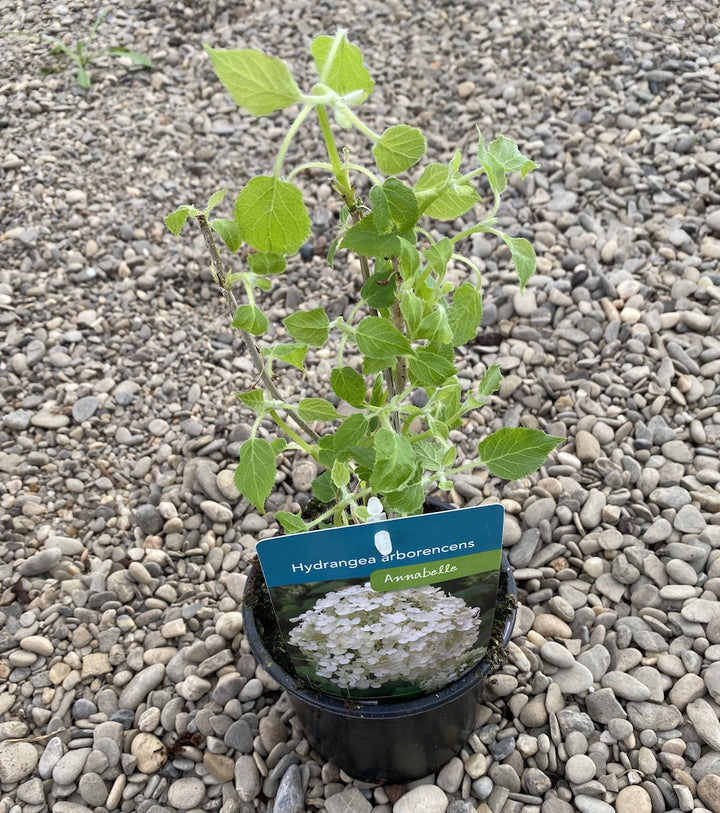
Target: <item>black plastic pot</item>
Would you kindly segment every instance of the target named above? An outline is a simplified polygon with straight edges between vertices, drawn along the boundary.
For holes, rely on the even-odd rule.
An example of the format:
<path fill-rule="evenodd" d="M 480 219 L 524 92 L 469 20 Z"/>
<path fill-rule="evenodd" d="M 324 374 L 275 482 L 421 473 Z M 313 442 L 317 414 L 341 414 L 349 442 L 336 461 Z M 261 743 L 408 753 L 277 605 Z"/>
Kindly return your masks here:
<path fill-rule="evenodd" d="M 486 679 L 496 662 L 492 651 L 460 679 L 438 691 L 420 698 L 401 702 L 347 701 L 318 692 L 302 685 L 273 659 L 264 642 L 271 632 L 264 630 L 254 611 L 246 602 L 243 608 L 244 628 L 256 659 L 288 693 L 308 740 L 318 753 L 354 778 L 373 783 L 403 783 L 423 777 L 434 772 L 458 753 L 476 725 L 476 714 Z M 503 647 L 509 642 L 515 619 L 516 586 L 508 560 L 503 552 L 496 614 L 502 612 L 506 615 L 500 638 Z M 247 590 L 257 590 L 262 575 L 251 570 Z M 508 594 L 513 597 L 510 601 L 504 600 Z"/>

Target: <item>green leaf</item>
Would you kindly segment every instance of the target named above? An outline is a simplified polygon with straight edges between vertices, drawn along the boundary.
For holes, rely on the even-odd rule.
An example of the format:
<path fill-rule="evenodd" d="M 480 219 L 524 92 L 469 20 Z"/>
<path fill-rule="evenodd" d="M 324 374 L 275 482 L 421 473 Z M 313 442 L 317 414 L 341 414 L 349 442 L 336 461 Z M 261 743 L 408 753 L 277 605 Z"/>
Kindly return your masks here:
<path fill-rule="evenodd" d="M 411 338 L 417 338 L 417 332 L 423 319 L 424 309 L 423 301 L 410 289 L 404 289 L 400 297 L 400 310 L 407 327 L 408 333 Z"/>
<path fill-rule="evenodd" d="M 420 481 L 406 484 L 402 489 L 390 492 L 383 492 L 382 501 L 385 509 L 400 515 L 415 515 L 421 513 L 425 498 L 425 494 Z"/>
<path fill-rule="evenodd" d="M 384 232 L 376 223 L 372 211 L 350 228 L 342 239 L 342 247 L 363 256 L 384 258 L 397 255 L 400 250 L 400 240 L 397 234 Z"/>
<path fill-rule="evenodd" d="M 434 388 L 444 384 L 447 379 L 454 375 L 457 371 L 453 363 L 442 356 L 420 347 L 416 352 L 415 356 L 409 359 L 408 366 L 409 379 L 413 385 L 425 388 Z"/>
<path fill-rule="evenodd" d="M 370 188 L 370 202 L 373 218 L 372 222 L 380 233 L 388 233 L 392 229 L 389 206 L 382 186 L 375 185 Z"/>
<path fill-rule="evenodd" d="M 256 176 L 249 181 L 236 200 L 234 214 L 244 239 L 260 252 L 291 254 L 299 250 L 310 234 L 311 224 L 300 190 L 296 187 L 273 176 Z"/>
<path fill-rule="evenodd" d="M 363 63 L 363 55 L 358 47 L 348 42 L 343 33 L 333 54 L 333 46 L 336 41 L 336 37 L 324 36 L 315 37 L 311 45 L 311 52 L 319 74 L 323 83 L 342 96 L 357 91 L 363 92 L 354 103 L 360 103 L 371 93 L 374 83 Z M 332 62 L 327 64 L 330 57 Z"/>
<path fill-rule="evenodd" d="M 77 82 L 79 86 L 85 89 L 89 89 L 91 85 L 91 78 L 90 74 L 83 66 L 79 66 L 77 73 Z"/>
<path fill-rule="evenodd" d="M 502 380 L 502 374 L 499 365 L 496 364 L 489 366 L 479 384 L 478 389 L 478 395 L 481 397 L 485 396 L 486 397 L 496 392 L 499 387 Z"/>
<path fill-rule="evenodd" d="M 453 338 L 453 334 L 449 322 L 447 312 L 443 304 L 438 303 L 423 319 L 414 337 L 418 339 L 421 338 L 437 342 L 441 344 L 448 344 L 452 342 Z"/>
<path fill-rule="evenodd" d="M 365 399 L 367 387 L 364 376 L 352 367 L 344 366 L 332 370 L 330 376 L 330 383 L 333 390 L 338 397 L 355 407 L 361 407 Z"/>
<path fill-rule="evenodd" d="M 263 355 L 271 360 L 276 360 L 293 366 L 304 371 L 304 363 L 307 352 L 307 346 L 300 343 L 284 343 L 271 346 L 262 350 Z"/>
<path fill-rule="evenodd" d="M 137 64 L 150 68 L 153 66 L 152 60 L 147 55 L 129 50 L 122 47 L 114 47 L 109 49 L 105 52 L 109 55 L 125 57 Z"/>
<path fill-rule="evenodd" d="M 253 335 L 260 335 L 264 333 L 268 330 L 269 324 L 268 319 L 256 305 L 244 304 L 238 307 L 231 325 L 236 328 L 243 330 Z"/>
<path fill-rule="evenodd" d="M 270 443 L 272 450 L 276 457 L 284 452 L 287 447 L 288 443 L 284 438 L 274 438 Z"/>
<path fill-rule="evenodd" d="M 340 489 L 348 484 L 350 480 L 350 470 L 346 464 L 341 461 L 336 460 L 333 465 L 331 471 L 331 480 L 336 487 Z"/>
<path fill-rule="evenodd" d="M 178 207 L 175 211 L 169 214 L 164 218 L 164 222 L 167 227 L 175 236 L 179 235 L 189 216 L 196 216 L 201 212 L 193 207 L 183 205 Z"/>
<path fill-rule="evenodd" d="M 469 283 L 463 283 L 454 291 L 452 305 L 448 314 L 449 321 L 453 336 L 453 342 L 456 347 L 464 345 L 475 338 L 477 331 L 482 319 L 482 292 Z"/>
<path fill-rule="evenodd" d="M 453 252 L 453 246 L 451 241 L 447 238 L 443 238 L 434 244 L 423 250 L 423 255 L 434 272 L 443 277 Z"/>
<path fill-rule="evenodd" d="M 219 235 L 223 242 L 231 252 L 235 253 L 240 247 L 242 240 L 239 226 L 235 221 L 226 219 L 213 219 L 209 221 L 210 227 Z"/>
<path fill-rule="evenodd" d="M 281 524 L 285 532 L 288 534 L 302 533 L 308 531 L 308 525 L 300 516 L 286 511 L 276 511 L 275 516 L 276 520 Z"/>
<path fill-rule="evenodd" d="M 362 414 L 356 413 L 347 417 L 345 421 L 340 425 L 334 435 L 334 450 L 338 457 L 343 456 L 350 451 L 367 438 L 368 432 L 368 421 Z"/>
<path fill-rule="evenodd" d="M 247 258 L 248 265 L 253 272 L 260 275 L 279 274 L 284 272 L 287 266 L 287 262 L 285 256 L 280 253 L 257 252 L 259 253 L 249 254 Z"/>
<path fill-rule="evenodd" d="M 480 197 L 474 187 L 468 181 L 462 181 L 459 173 L 450 166 L 434 163 L 426 167 L 414 187 L 414 191 L 420 203 L 420 211 L 431 217 L 441 220 L 449 220 L 461 216 L 470 210 Z"/>
<path fill-rule="evenodd" d="M 324 309 L 320 307 L 309 311 L 302 311 L 292 314 L 284 319 L 283 323 L 291 337 L 302 344 L 312 347 L 319 347 L 324 345 L 328 339 L 330 323 L 327 315 Z"/>
<path fill-rule="evenodd" d="M 460 401 L 461 389 L 459 382 L 457 378 L 453 378 L 433 393 L 433 400 L 436 404 L 435 416 L 453 429 L 458 421 L 461 413 L 461 405 Z"/>
<path fill-rule="evenodd" d="M 370 399 L 369 402 L 372 406 L 380 406 L 384 403 L 386 395 L 383 385 L 382 376 L 377 376 L 374 381 L 372 386 Z"/>
<path fill-rule="evenodd" d="M 520 152 L 514 141 L 503 136 L 496 139 L 486 148 L 482 136 L 478 130 L 478 148 L 477 155 L 479 163 L 485 171 L 492 190 L 497 200 L 505 190 L 507 183 L 506 174 L 515 171 L 520 171 L 523 178 L 532 170 L 540 166 Z"/>
<path fill-rule="evenodd" d="M 416 227 L 419 215 L 418 202 L 412 189 L 396 179 L 390 178 L 385 181 L 382 187 L 387 203 L 390 215 L 400 232 L 410 232 Z"/>
<path fill-rule="evenodd" d="M 242 403 L 256 412 L 256 413 L 261 414 L 265 412 L 265 400 L 264 391 L 259 389 L 254 389 L 246 392 L 237 393 L 237 397 Z"/>
<path fill-rule="evenodd" d="M 298 406 L 298 412 L 301 418 L 306 421 L 330 421 L 334 420 L 340 416 L 336 408 L 330 403 L 322 398 L 312 397 L 301 399 Z"/>
<path fill-rule="evenodd" d="M 391 264 L 389 267 L 370 276 L 361 289 L 361 298 L 372 308 L 378 310 L 390 307 L 395 300 L 396 280 L 393 268 Z"/>
<path fill-rule="evenodd" d="M 396 175 L 406 171 L 415 164 L 424 155 L 426 148 L 426 139 L 422 132 L 417 128 L 402 124 L 392 126 L 386 129 L 374 146 L 372 152 L 379 170 L 386 175 Z"/>
<path fill-rule="evenodd" d="M 302 94 L 284 62 L 276 57 L 271 57 L 253 49 L 214 49 L 204 44 L 206 51 L 210 57 L 216 74 L 235 102 L 256 117 L 264 116 L 300 101 Z"/>
<path fill-rule="evenodd" d="M 261 511 L 264 511 L 265 502 L 273 488 L 276 474 L 275 455 L 270 443 L 260 438 L 252 437 L 243 444 L 240 454 L 240 460 L 235 473 L 235 485 L 242 495 Z"/>
<path fill-rule="evenodd" d="M 395 359 L 399 356 L 404 356 L 411 353 L 412 349 L 409 341 L 402 333 L 385 319 L 381 317 L 367 317 L 358 324 L 355 333 L 355 339 L 361 352 L 370 359 Z"/>
<path fill-rule="evenodd" d="M 332 503 L 336 501 L 338 494 L 337 490 L 332 481 L 330 471 L 326 471 L 313 480 L 312 488 L 315 495 L 318 500 L 323 503 Z"/>
<path fill-rule="evenodd" d="M 206 218 L 209 216 L 210 212 L 220 204 L 226 196 L 228 189 L 224 188 L 213 193 L 209 199 L 207 206 L 204 212 Z"/>
<path fill-rule="evenodd" d="M 525 286 L 535 273 L 536 267 L 536 255 L 532 244 L 524 238 L 513 238 L 504 234 L 500 235 L 510 250 L 511 256 L 520 284 L 520 291 L 524 290 Z"/>
<path fill-rule="evenodd" d="M 402 487 L 415 473 L 418 467 L 414 450 L 411 443 L 404 437 L 388 429 L 382 428 L 377 431 L 374 439 L 375 459 L 374 469 L 371 475 L 370 484 L 374 492 L 396 491 Z"/>
<path fill-rule="evenodd" d="M 558 445 L 563 442 L 564 438 L 550 436 L 540 430 L 523 427 L 507 427 L 494 432 L 479 443 L 478 452 L 480 459 L 494 475 L 511 481 L 524 477 L 537 470 L 545 461 L 550 452 Z"/>
<path fill-rule="evenodd" d="M 503 168 L 507 172 L 520 171 L 523 179 L 530 171 L 539 167 L 539 165 L 522 154 L 514 141 L 504 136 L 500 136 L 490 143 L 488 148 L 488 152 Z"/>
<path fill-rule="evenodd" d="M 431 471 L 436 471 L 440 469 L 444 466 L 444 460 L 446 452 L 446 447 L 435 440 L 423 439 L 413 444 L 416 452 L 417 459 L 424 470 Z"/>

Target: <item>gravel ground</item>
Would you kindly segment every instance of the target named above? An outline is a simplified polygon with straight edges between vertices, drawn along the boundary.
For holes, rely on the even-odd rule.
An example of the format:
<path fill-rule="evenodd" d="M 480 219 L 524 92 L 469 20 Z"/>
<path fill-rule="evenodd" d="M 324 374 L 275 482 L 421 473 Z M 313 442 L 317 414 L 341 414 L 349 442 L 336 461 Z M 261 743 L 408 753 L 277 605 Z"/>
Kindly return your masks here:
<path fill-rule="evenodd" d="M 100 44 L 125 44 L 154 58 L 151 72 L 109 58 L 94 65 L 91 91 L 77 89 L 72 69 L 41 77 L 39 69 L 58 59 L 33 40 L 3 38 L 0 59 L 0 807 L 1 813 L 220 810 L 224 813 L 501 813 L 720 811 L 720 177 L 720 40 L 716 2 L 596 1 L 353 3 L 304 0 L 193 3 L 129 1 L 115 7 L 99 29 Z M 457 440 L 461 447 L 501 423 L 537 425 L 568 440 L 534 478 L 508 485 L 480 473 L 458 479 L 452 498 L 460 505 L 501 499 L 507 511 L 506 544 L 522 600 L 508 664 L 491 680 L 474 735 L 442 772 L 410 787 L 363 787 L 311 752 L 285 698 L 256 664 L 244 640 L 239 612 L 245 567 L 257 540 L 278 531 L 271 515 L 260 516 L 233 491 L 232 470 L 248 425 L 232 394 L 250 382 L 251 369 L 210 281 L 197 231 L 175 240 L 161 221 L 181 201 L 203 204 L 211 192 L 267 168 L 274 155 L 215 81 L 201 45 L 258 47 L 289 57 L 302 75 L 311 36 L 333 32 L 340 21 L 363 48 L 378 86 L 368 115 L 423 125 L 433 154 L 444 156 L 459 141 L 471 153 L 476 123 L 487 138 L 508 134 L 543 168 L 515 186 L 500 215 L 537 246 L 540 272 L 521 298 L 505 255 L 481 236 L 470 247 L 486 274 L 485 324 L 476 345 L 462 352 L 462 376 L 470 381 L 489 363 L 499 363 L 506 377 L 493 407 L 476 412 Z M 355 271 L 342 283 L 323 266 L 324 228 L 334 206 L 328 185 L 319 183 L 315 204 L 315 256 L 290 268 L 285 286 L 268 295 L 278 319 L 304 300 L 341 314 L 357 291 Z M 79 37 L 96 11 L 90 4 L 0 0 L 2 27 Z M 280 467 L 274 510 L 305 501 L 311 469 L 290 458 Z M 278 383 L 297 392 L 325 393 L 327 362 L 318 352 L 309 378 L 290 372 Z M 284 124 L 280 114 L 258 126 L 271 136 Z M 317 143 L 310 135 L 296 149 L 311 154 Z"/>

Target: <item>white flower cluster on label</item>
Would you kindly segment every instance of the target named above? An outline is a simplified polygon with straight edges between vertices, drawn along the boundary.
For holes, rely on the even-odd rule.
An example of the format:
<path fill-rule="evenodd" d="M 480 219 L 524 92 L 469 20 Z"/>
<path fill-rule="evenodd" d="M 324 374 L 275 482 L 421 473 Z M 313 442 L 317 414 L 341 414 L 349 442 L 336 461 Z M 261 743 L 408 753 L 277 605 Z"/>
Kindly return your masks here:
<path fill-rule="evenodd" d="M 475 648 L 480 624 L 479 609 L 466 604 L 460 597 L 449 595 L 438 587 L 428 586 L 388 592 L 377 592 L 368 584 L 352 585 L 325 595 L 312 608 L 291 621 L 298 622 L 289 635 L 289 642 L 299 648 L 305 656 L 315 664 L 317 675 L 328 679 L 343 689 L 372 689 L 397 681 L 413 683 L 428 691 L 440 688 L 458 677 L 484 654 L 484 648 Z"/>

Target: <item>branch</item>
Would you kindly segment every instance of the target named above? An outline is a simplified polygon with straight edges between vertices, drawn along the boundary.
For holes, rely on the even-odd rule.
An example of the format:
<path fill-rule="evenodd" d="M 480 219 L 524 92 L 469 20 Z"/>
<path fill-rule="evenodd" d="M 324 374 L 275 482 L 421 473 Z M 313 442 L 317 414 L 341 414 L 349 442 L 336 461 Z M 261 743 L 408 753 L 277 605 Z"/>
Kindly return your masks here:
<path fill-rule="evenodd" d="M 227 286 L 227 272 L 218 250 L 205 214 L 199 213 L 197 217 L 211 260 L 213 278 L 220 289 L 233 318 L 239 305 L 232 290 Z M 239 330 L 241 336 L 265 389 L 277 400 L 284 401 L 283 397 L 271 379 L 261 355 L 251 335 L 247 331 Z M 287 413 L 287 417 L 293 420 L 302 431 L 315 443 L 319 442 L 319 435 L 300 417 L 291 413 Z"/>

